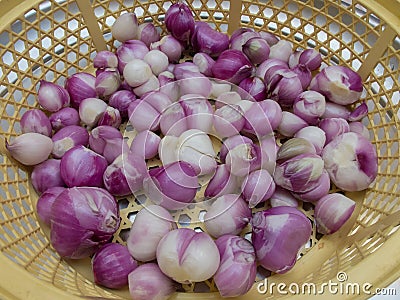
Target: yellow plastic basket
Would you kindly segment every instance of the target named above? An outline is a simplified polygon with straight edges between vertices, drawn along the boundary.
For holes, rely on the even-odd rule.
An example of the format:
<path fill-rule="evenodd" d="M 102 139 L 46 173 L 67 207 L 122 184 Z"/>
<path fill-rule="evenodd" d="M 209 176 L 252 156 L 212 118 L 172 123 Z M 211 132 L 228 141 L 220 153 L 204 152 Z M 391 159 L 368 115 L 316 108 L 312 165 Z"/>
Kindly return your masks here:
<path fill-rule="evenodd" d="M 347 0 L 186 0 L 198 18 L 207 21 L 221 31 L 231 33 L 240 26 L 269 31 L 292 42 L 296 48 L 316 48 L 323 56 L 324 63 L 349 66 L 358 72 L 365 82 L 363 97 L 370 109 L 366 122 L 379 157 L 379 169 L 377 179 L 366 192 L 347 194 L 358 202 L 352 217 L 340 231 L 330 236 L 317 237 L 314 230 L 312 243 L 302 251 L 303 255 L 291 271 L 283 275 L 274 275 L 268 278 L 269 287 L 280 284 L 295 289 L 295 285 L 306 287 L 311 284 L 320 287 L 332 281 L 342 288 L 335 292 L 325 291 L 323 298 L 366 299 L 379 288 L 384 288 L 400 276 L 400 193 L 399 138 L 400 18 L 400 2 L 393 0 Z M 86 69 L 97 51 L 116 47 L 109 28 L 120 14 L 127 11 L 134 11 L 141 22 L 150 20 L 161 27 L 164 15 L 171 2 L 162 0 L 30 0 L 24 1 L 0 0 L 0 98 L 1 130 L 0 186 L 0 299 L 130 299 L 127 289 L 120 291 L 107 290 L 94 284 L 88 260 L 68 261 L 60 258 L 50 245 L 45 226 L 41 226 L 35 212 L 37 196 L 29 181 L 29 170 L 10 158 L 4 146 L 4 139 L 11 139 L 20 133 L 19 121 L 24 111 L 37 106 L 36 95 L 39 79 L 45 79 L 62 84 L 67 76 Z M 171 299 L 220 299 L 212 280 L 199 285 L 183 286 L 186 291 L 174 294 Z M 114 240 L 121 243 L 130 227 L 132 214 L 140 208 L 134 198 L 120 199 L 122 222 Z M 286 295 L 277 289 L 262 294 L 263 281 L 240 299 L 269 299 L 273 297 L 290 297 L 295 293 L 285 289 Z M 176 216 L 181 223 L 198 218 L 202 208 L 187 210 Z M 308 299 L 321 296 L 319 289 L 315 292 L 306 290 L 297 297 Z M 361 287 L 369 283 L 368 293 L 351 289 L 351 284 Z M 313 210 L 304 210 L 310 218 Z M 208 292 L 198 292 L 205 286 Z"/>

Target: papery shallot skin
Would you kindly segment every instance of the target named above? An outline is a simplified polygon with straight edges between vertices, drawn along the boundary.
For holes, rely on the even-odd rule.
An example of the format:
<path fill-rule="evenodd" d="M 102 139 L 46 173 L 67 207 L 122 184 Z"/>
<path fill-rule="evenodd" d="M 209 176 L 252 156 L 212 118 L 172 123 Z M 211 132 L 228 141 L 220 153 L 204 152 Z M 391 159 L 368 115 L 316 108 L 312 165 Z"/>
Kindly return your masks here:
<path fill-rule="evenodd" d="M 25 112 L 21 118 L 20 123 L 22 132 L 24 133 L 33 132 L 45 135 L 50 137 L 52 134 L 52 127 L 49 119 L 44 112 L 38 109 L 33 109 Z"/>
<path fill-rule="evenodd" d="M 105 188 L 114 196 L 126 196 L 133 194 L 139 190 L 143 187 L 143 181 L 147 174 L 147 168 L 146 163 L 143 157 L 137 154 L 130 152 L 125 152 L 117 157 L 105 170 L 103 176 L 103 180 Z"/>
<path fill-rule="evenodd" d="M 56 186 L 57 187 L 52 187 L 47 189 L 46 191 L 41 194 L 37 202 L 36 207 L 37 213 L 41 221 L 48 226 L 50 226 L 51 222 L 51 209 L 54 202 L 58 195 L 62 193 L 65 189 L 64 187 L 60 187 Z"/>
<path fill-rule="evenodd" d="M 119 289 L 128 285 L 128 276 L 138 265 L 136 261 L 131 256 L 126 246 L 115 243 L 108 243 L 100 248 L 95 254 L 92 259 L 92 266 L 95 283 L 112 289 Z"/>
<path fill-rule="evenodd" d="M 11 156 L 22 164 L 31 166 L 39 164 L 47 160 L 51 152 L 53 147 L 53 143 L 51 138 L 41 134 L 32 132 L 28 132 L 18 136 L 10 142 L 6 141 L 6 149 L 10 152 Z"/>
<path fill-rule="evenodd" d="M 66 107 L 52 114 L 49 118 L 52 128 L 56 131 L 57 131 L 67 126 L 74 125 L 79 125 L 80 121 L 79 114 L 77 110 L 73 108 L 69 107 Z"/>
<path fill-rule="evenodd" d="M 155 203 L 169 210 L 175 210 L 184 208 L 194 200 L 197 191 L 198 183 L 198 179 L 194 168 L 189 164 L 183 161 L 177 161 L 166 165 L 149 170 L 148 175 L 143 181 L 143 188 L 147 196 Z"/>
<path fill-rule="evenodd" d="M 276 184 L 293 192 L 300 193 L 308 192 L 315 188 L 319 183 L 319 179 L 324 171 L 324 162 L 321 157 L 315 154 L 305 153 L 307 154 L 301 154 L 289 159 L 282 163 L 277 164 L 274 175 L 274 179 Z"/>
<path fill-rule="evenodd" d="M 257 268 L 255 251 L 251 243 L 243 238 L 232 235 L 224 235 L 215 241 L 219 251 L 221 259 L 220 265 L 214 277 L 215 283 L 222 297 L 234 297 L 246 294 L 250 290 L 254 283 L 257 272 Z"/>
<path fill-rule="evenodd" d="M 40 80 L 40 86 L 38 92 L 38 101 L 41 106 L 46 110 L 51 112 L 55 112 L 60 110 L 61 108 L 69 106 L 70 102 L 70 95 L 66 89 L 54 83 L 44 80 Z"/>
<path fill-rule="evenodd" d="M 52 206 L 51 211 L 51 231 L 50 236 L 52 245 L 61 256 L 66 258 L 77 259 L 88 257 L 96 251 L 98 247 L 107 242 L 117 230 L 120 222 L 119 215 L 119 211 L 114 197 L 105 190 L 97 187 L 73 187 L 65 190 L 57 197 Z"/>
<path fill-rule="evenodd" d="M 355 132 L 348 132 L 335 137 L 330 143 L 326 145 L 322 153 L 322 157 L 324 161 L 325 168 L 328 172 L 333 183 L 339 188 L 345 191 L 360 191 L 366 189 L 376 178 L 378 171 L 378 162 L 377 151 L 374 145 L 365 137 Z"/>
<path fill-rule="evenodd" d="M 332 102 L 342 105 L 347 105 L 356 102 L 360 97 L 363 88 L 361 76 L 349 68 L 344 66 L 328 66 L 316 75 L 312 80 L 310 84 L 310 89 L 317 91 L 324 95 Z"/>
<path fill-rule="evenodd" d="M 71 102 L 71 107 L 78 108 L 80 104 L 84 99 L 96 97 L 95 83 L 96 79 L 95 76 L 85 72 L 81 72 L 74 74 L 67 79 L 65 83 L 65 88 L 68 92 L 70 96 Z"/>
<path fill-rule="evenodd" d="M 186 43 L 189 42 L 192 35 L 195 29 L 195 22 L 193 17 L 192 12 L 188 6 L 185 3 L 182 2 L 171 5 L 166 13 L 165 18 L 165 23 L 167 28 L 175 38 L 182 42 Z"/>
<path fill-rule="evenodd" d="M 176 289 L 174 282 L 162 272 L 156 263 L 147 263 L 139 266 L 134 271 L 130 273 L 128 277 L 129 283 L 129 289 L 131 297 L 136 300 L 167 300 Z"/>
<path fill-rule="evenodd" d="M 337 193 L 332 193 L 321 198 L 317 203 L 315 207 L 315 218 L 317 231 L 322 234 L 331 234 L 339 230 L 346 222 L 351 216 L 355 208 L 355 202 L 351 199 L 344 195 Z"/>
<path fill-rule="evenodd" d="M 264 268 L 273 272 L 281 274 L 285 273 L 291 269 L 295 264 L 298 252 L 302 246 L 308 242 L 311 236 L 312 228 L 310 220 L 300 211 L 293 207 L 285 206 L 275 207 L 257 213 L 253 216 L 252 223 L 253 228 L 252 235 L 252 240 L 256 253 L 258 261 Z"/>
<path fill-rule="evenodd" d="M 157 261 L 159 266 L 163 273 L 170 277 L 174 280 L 181 283 L 200 282 L 211 278 L 216 272 L 220 263 L 220 257 L 218 249 L 215 243 L 207 233 L 201 232 L 197 232 L 188 228 L 179 228 L 171 231 L 162 238 L 157 248 Z"/>
<path fill-rule="evenodd" d="M 82 145 L 83 146 L 87 146 L 89 139 L 89 134 L 87 130 L 83 127 L 75 125 L 71 125 L 62 128 L 54 134 L 52 138 L 53 144 L 53 148 L 52 153 L 53 157 L 58 158 L 62 158 L 65 153 L 69 150 L 76 146 Z"/>
<path fill-rule="evenodd" d="M 236 194 L 227 194 L 217 198 L 213 203 L 204 216 L 204 222 L 207 232 L 214 237 L 218 238 L 226 234 L 238 235 L 244 229 L 251 219 L 251 210 L 243 199 L 243 198 Z"/>
<path fill-rule="evenodd" d="M 103 174 L 106 169 L 108 164 L 106 158 L 83 146 L 76 146 L 65 153 L 61 160 L 61 176 L 68 187 L 85 186 L 103 187 Z"/>
<path fill-rule="evenodd" d="M 35 166 L 31 174 L 31 181 L 33 186 L 35 190 L 39 195 L 41 194 L 50 188 L 57 187 L 64 187 L 65 185 L 60 173 L 60 165 L 61 161 L 57 159 L 48 159 L 43 162 Z"/>
<path fill-rule="evenodd" d="M 172 216 L 167 210 L 160 206 L 156 205 L 152 205 L 142 208 L 136 216 L 129 233 L 127 241 L 127 246 L 130 253 L 137 260 L 144 262 L 155 260 L 156 256 L 157 247 L 161 239 L 169 232 L 177 228 Z M 142 233 L 146 232 L 146 234 Z"/>

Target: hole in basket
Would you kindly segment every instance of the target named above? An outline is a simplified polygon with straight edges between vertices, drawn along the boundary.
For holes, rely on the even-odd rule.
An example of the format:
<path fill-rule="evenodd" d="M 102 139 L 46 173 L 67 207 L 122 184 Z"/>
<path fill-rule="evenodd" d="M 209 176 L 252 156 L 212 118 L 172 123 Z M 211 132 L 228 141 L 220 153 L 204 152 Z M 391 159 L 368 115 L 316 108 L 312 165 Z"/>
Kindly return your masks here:
<path fill-rule="evenodd" d="M 129 235 L 130 229 L 122 229 L 119 234 L 119 236 L 125 243 L 127 240 Z"/>
<path fill-rule="evenodd" d="M 128 207 L 129 205 L 129 200 L 125 198 L 121 199 L 119 199 L 118 202 L 119 209 L 124 209 Z"/>
<path fill-rule="evenodd" d="M 131 222 L 132 223 L 133 223 L 138 213 L 137 211 L 133 212 L 128 213 L 127 217 Z"/>
<path fill-rule="evenodd" d="M 65 13 L 64 11 L 60 10 L 56 10 L 53 15 L 53 19 L 57 22 L 60 23 L 64 21 L 65 21 L 66 18 Z"/>
<path fill-rule="evenodd" d="M 202 232 L 204 232 L 202 228 L 200 227 L 195 227 L 194 230 L 195 231 L 199 233 Z"/>
<path fill-rule="evenodd" d="M 204 217 L 207 211 L 205 210 L 201 210 L 199 213 L 199 217 L 198 217 L 201 222 L 204 222 Z"/>
<path fill-rule="evenodd" d="M 5 46 L 8 44 L 9 44 L 10 40 L 9 33 L 7 32 L 2 32 L 0 35 L 0 43 Z"/>
<path fill-rule="evenodd" d="M 135 202 L 139 205 L 144 205 L 146 203 L 147 199 L 146 195 L 142 194 L 140 195 L 136 195 L 135 198 Z"/>
<path fill-rule="evenodd" d="M 185 227 L 189 226 L 191 222 L 191 218 L 186 214 L 181 214 L 183 215 L 180 215 L 178 222 L 181 226 Z"/>

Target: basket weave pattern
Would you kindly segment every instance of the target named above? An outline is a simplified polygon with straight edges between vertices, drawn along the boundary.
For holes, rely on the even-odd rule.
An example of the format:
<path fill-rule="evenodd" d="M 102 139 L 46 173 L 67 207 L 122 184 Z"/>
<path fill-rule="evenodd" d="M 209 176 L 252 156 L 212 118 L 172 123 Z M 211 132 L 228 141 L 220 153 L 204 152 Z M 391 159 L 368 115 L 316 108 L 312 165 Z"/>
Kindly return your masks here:
<path fill-rule="evenodd" d="M 346 271 L 353 281 L 366 279 L 376 285 L 388 283 L 400 275 L 400 260 L 394 260 L 393 266 L 382 268 L 382 274 L 369 277 L 362 272 L 371 263 L 381 264 L 381 255 L 400 255 L 394 248 L 399 246 L 400 199 L 399 134 L 400 31 L 400 16 L 393 15 L 378 1 L 277 0 L 273 1 L 249 0 L 187 0 L 188 4 L 195 13 L 197 18 L 208 22 L 221 31 L 230 33 L 239 26 L 269 31 L 292 42 L 295 48 L 315 48 L 322 54 L 325 65 L 338 64 L 348 66 L 359 72 L 365 82 L 362 98 L 368 105 L 370 112 L 365 121 L 378 152 L 379 166 L 377 179 L 365 193 L 352 193 L 348 195 L 358 201 L 354 215 L 338 233 L 318 239 L 314 235 L 309 248 L 303 250 L 304 255 L 292 271 L 285 275 L 273 276 L 270 280 L 280 282 L 325 282 L 335 277 L 338 271 Z M 66 77 L 78 71 L 87 71 L 96 52 L 105 48 L 114 49 L 119 44 L 111 38 L 110 27 L 120 14 L 127 11 L 135 11 L 140 22 L 152 21 L 161 27 L 166 9 L 171 5 L 171 1 L 153 0 L 72 1 L 68 0 L 30 1 L 0 1 L 0 115 L 0 134 L 9 141 L 21 133 L 19 122 L 24 111 L 37 106 L 36 93 L 40 78 L 63 84 Z M 50 299 L 73 299 L 72 295 L 113 299 L 121 299 L 127 297 L 127 291 L 112 292 L 95 285 L 90 278 L 89 262 L 68 262 L 60 258 L 50 245 L 45 228 L 39 224 L 35 210 L 37 196 L 29 181 L 30 169 L 22 166 L 9 157 L 1 139 L 0 177 L 0 262 L 10 263 L 12 268 L 6 271 L 0 269 L 0 274 L 7 273 L 12 278 L 17 271 L 28 279 L 39 279 Z M 114 240 L 123 243 L 131 224 L 132 217 L 144 200 L 129 198 L 120 200 L 122 222 Z M 30 283 L 15 283 L 17 287 L 2 286 L 7 276 L 0 275 L 0 295 L 12 299 L 23 298 L 24 284 L 29 287 Z M 175 216 L 181 225 L 200 216 L 202 212 L 201 206 Z M 276 295 L 258 295 L 255 289 L 242 299 L 267 299 Z M 218 299 L 218 294 L 193 293 L 191 297 L 201 299 Z M 211 280 L 205 283 L 211 292 L 216 290 Z M 190 292 L 197 291 L 194 284 L 183 288 Z M 393 10 L 400 7 L 399 2 L 390 0 Z M 183 294 L 175 294 L 175 299 L 184 299 Z M 310 218 L 313 211 L 305 211 Z M 202 228 L 202 223 L 192 226 Z"/>

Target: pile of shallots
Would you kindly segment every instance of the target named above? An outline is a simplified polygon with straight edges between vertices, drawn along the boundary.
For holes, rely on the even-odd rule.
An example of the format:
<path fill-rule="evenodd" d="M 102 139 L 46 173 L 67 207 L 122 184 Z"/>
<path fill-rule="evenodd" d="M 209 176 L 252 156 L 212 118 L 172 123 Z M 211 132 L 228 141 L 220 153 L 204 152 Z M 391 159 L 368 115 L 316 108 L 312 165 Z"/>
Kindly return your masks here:
<path fill-rule="evenodd" d="M 332 183 L 342 191 L 360 191 L 368 188 L 376 177 L 378 164 L 376 149 L 369 140 L 369 132 L 361 121 L 368 113 L 366 102 L 350 109 L 360 98 L 363 87 L 360 76 L 348 67 L 334 65 L 321 67 L 322 57 L 316 49 L 295 50 L 290 42 L 279 39 L 269 32 L 257 32 L 248 28 L 239 28 L 230 37 L 204 22 L 194 20 L 193 14 L 186 4 L 180 2 L 169 7 L 165 17 L 165 25 L 170 34 L 160 38 L 159 28 L 151 23 L 139 24 L 134 13 L 123 13 L 113 24 L 112 35 L 120 43 L 115 52 L 101 50 L 94 58 L 95 75 L 79 72 L 67 78 L 64 87 L 44 80 L 40 82 L 37 99 L 41 109 L 26 110 L 20 121 L 22 134 L 6 144 L 10 154 L 22 164 L 33 166 L 31 181 L 38 195 L 37 211 L 41 220 L 51 228 L 51 243 L 61 256 L 72 259 L 79 259 L 91 256 L 95 282 L 109 288 L 121 288 L 128 284 L 133 299 L 165 299 L 175 291 L 175 283 L 199 282 L 212 278 L 223 298 L 245 294 L 254 284 L 258 264 L 271 272 L 285 273 L 294 266 L 300 249 L 311 239 L 312 223 L 299 208 L 300 201 L 312 203 L 317 231 L 322 234 L 333 234 L 350 218 L 356 203 L 341 193 L 330 193 Z M 135 194 L 142 191 L 155 204 L 140 210 L 133 223 L 126 246 L 110 242 L 121 224 L 116 197 Z M 199 232 L 177 224 L 170 213 L 193 204 L 199 187 L 199 178 L 210 178 L 203 196 L 211 203 L 204 217 L 205 232 Z M 127 121 L 138 133 L 129 145 L 119 128 Z M 249 223 L 252 229 L 251 241 L 239 236 Z M 148 169 L 146 162 L 154 158 L 161 160 L 161 166 Z M 252 214 L 252 208 L 262 207 L 267 200 L 271 208 Z M 214 138 L 221 140 L 221 149 L 215 149 Z M 193 60 L 181 62 L 183 55 L 192 55 Z"/>

